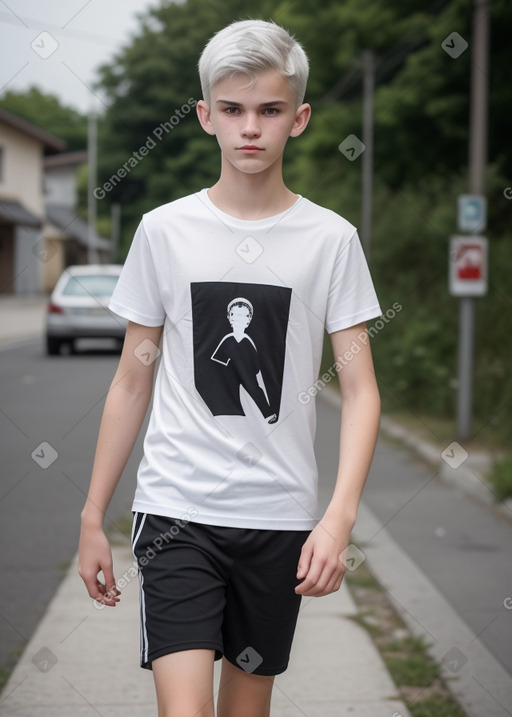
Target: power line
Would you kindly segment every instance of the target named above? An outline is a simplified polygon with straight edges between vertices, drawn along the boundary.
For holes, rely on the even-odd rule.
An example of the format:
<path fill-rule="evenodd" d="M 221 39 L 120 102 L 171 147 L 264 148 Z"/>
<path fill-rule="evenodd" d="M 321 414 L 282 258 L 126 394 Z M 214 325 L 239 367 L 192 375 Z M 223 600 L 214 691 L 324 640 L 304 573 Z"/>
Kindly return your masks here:
<path fill-rule="evenodd" d="M 123 37 L 112 37 L 84 31 L 63 29 L 61 26 L 50 24 L 45 21 L 33 18 L 18 16 L 14 16 L 8 13 L 0 12 L 0 22 L 4 22 L 15 25 L 26 31 L 32 29 L 36 30 L 41 29 L 58 35 L 91 43 L 96 44 L 104 45 L 112 47 L 112 43 L 118 43 L 122 41 Z M 26 27 L 21 27 L 18 20 L 24 23 Z"/>

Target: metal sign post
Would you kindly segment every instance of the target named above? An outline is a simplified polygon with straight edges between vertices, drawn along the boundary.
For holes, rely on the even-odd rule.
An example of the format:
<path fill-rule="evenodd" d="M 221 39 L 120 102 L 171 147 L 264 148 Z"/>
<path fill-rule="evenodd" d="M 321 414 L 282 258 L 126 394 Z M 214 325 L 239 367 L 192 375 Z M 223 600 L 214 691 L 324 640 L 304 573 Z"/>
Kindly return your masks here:
<path fill-rule="evenodd" d="M 88 201 L 87 264 L 98 264 L 97 239 L 96 223 L 97 217 L 95 190 L 97 177 L 97 120 L 94 106 L 90 112 L 88 122 Z"/>
<path fill-rule="evenodd" d="M 469 154 L 469 187 L 470 195 L 463 195 L 459 201 L 459 231 L 469 231 L 474 233 L 485 230 L 486 203 L 483 197 L 487 156 L 489 47 L 489 0 L 474 0 L 471 77 L 470 133 Z M 473 378 L 474 326 L 474 295 L 481 296 L 485 291 L 477 294 L 467 293 L 460 296 L 458 378 L 457 415 L 457 435 L 460 440 L 467 440 L 471 435 Z M 469 259 L 469 266 L 477 260 L 474 252 Z M 467 273 L 472 271 L 475 275 L 472 280 L 476 280 L 477 268 L 468 268 Z M 470 235 L 464 238 L 469 242 L 477 238 Z M 482 259 L 484 250 L 478 250 Z M 464 282 L 464 277 L 459 274 L 459 278 Z"/>
<path fill-rule="evenodd" d="M 487 239 L 479 235 L 453 236 L 450 242 L 450 293 L 454 296 L 460 296 L 459 333 L 458 377 L 457 417 L 458 437 L 463 440 L 469 437 L 471 431 L 473 358 L 474 350 L 474 297 L 483 296 L 487 291 Z"/>

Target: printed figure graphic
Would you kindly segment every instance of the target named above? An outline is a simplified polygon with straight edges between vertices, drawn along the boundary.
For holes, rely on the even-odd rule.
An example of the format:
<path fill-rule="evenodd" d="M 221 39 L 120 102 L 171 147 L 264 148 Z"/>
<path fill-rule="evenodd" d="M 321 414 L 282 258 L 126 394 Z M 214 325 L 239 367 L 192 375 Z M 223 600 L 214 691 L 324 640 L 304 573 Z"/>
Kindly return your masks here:
<path fill-rule="evenodd" d="M 241 385 L 252 398 L 269 424 L 277 422 L 277 414 L 271 409 L 268 395 L 263 378 L 260 366 L 257 348 L 253 340 L 245 331 L 251 322 L 254 312 L 252 303 L 248 299 L 241 297 L 237 297 L 229 302 L 227 309 L 227 318 L 233 330 L 224 336 L 210 358 L 212 360 L 226 367 L 228 381 L 233 391 L 238 393 Z"/>
<path fill-rule="evenodd" d="M 286 338 L 289 320 L 292 291 L 289 287 L 241 282 L 207 281 L 190 284 L 193 331 L 194 382 L 198 392 L 213 416 L 233 416 L 246 417 L 250 410 L 254 420 L 270 424 L 279 424 L 286 350 Z"/>

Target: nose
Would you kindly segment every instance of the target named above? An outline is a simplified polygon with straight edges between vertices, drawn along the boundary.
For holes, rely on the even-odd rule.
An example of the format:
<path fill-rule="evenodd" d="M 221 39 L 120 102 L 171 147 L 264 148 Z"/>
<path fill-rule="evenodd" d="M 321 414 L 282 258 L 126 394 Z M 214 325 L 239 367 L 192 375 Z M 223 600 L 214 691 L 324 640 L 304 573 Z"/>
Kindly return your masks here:
<path fill-rule="evenodd" d="M 242 130 L 242 135 L 245 137 L 256 137 L 260 136 L 261 132 L 257 114 L 248 112 L 246 115 L 244 124 Z"/>

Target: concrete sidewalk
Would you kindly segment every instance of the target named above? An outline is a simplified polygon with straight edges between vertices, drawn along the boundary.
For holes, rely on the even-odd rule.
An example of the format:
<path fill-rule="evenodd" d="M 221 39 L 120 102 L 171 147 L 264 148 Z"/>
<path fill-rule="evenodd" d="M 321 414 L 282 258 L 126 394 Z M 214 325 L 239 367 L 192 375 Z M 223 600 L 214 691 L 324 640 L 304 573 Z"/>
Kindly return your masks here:
<path fill-rule="evenodd" d="M 45 295 L 33 295 L 28 296 L 22 295 L 0 294 L 0 346 L 6 345 L 10 342 L 43 336 L 46 308 L 49 298 Z"/>
<path fill-rule="evenodd" d="M 0 700 L 0 717 L 94 717 L 135 717 L 157 715 L 152 675 L 138 666 L 139 619 L 137 577 L 130 578 L 133 558 L 127 545 L 113 548 L 115 576 L 125 575 L 129 581 L 116 608 L 98 609 L 87 596 L 74 561 L 4 690 Z M 289 670 L 276 678 L 271 717 L 340 717 L 356 714 L 360 717 L 411 716 L 404 704 L 397 697 L 397 691 L 368 633 L 350 618 L 358 612 L 347 589 L 344 585 L 339 592 L 324 598 L 303 598 Z M 218 689 L 219 663 L 215 665 L 215 695 Z"/>

